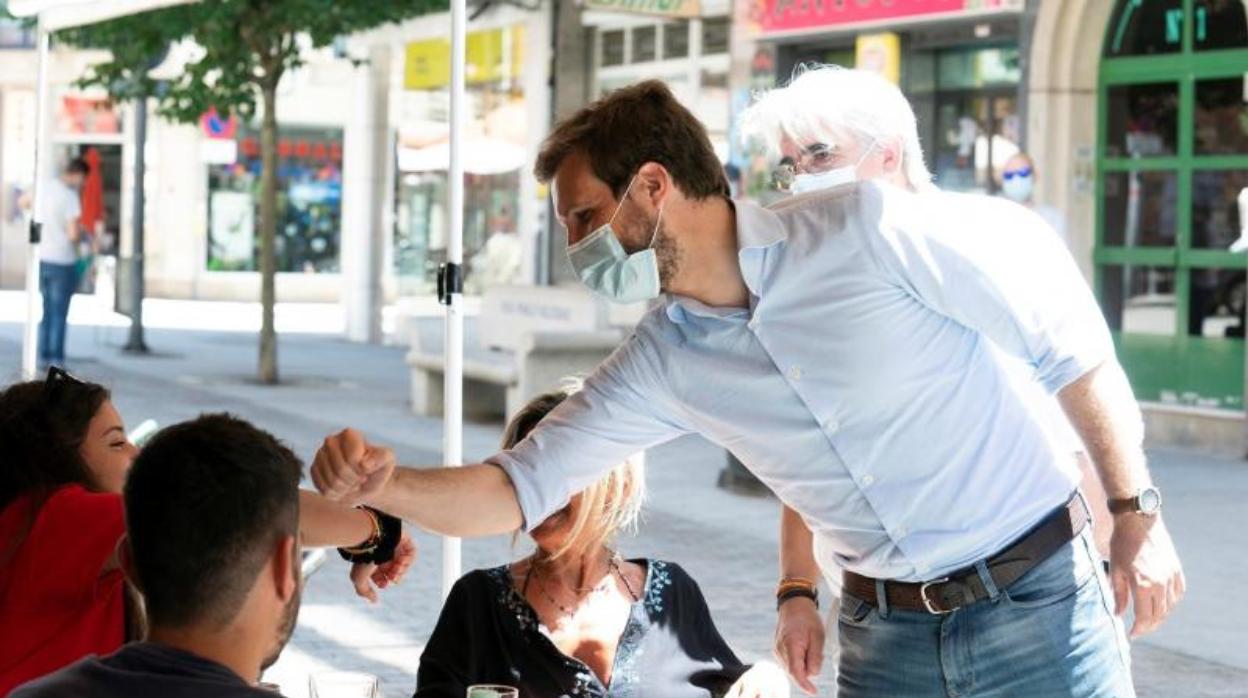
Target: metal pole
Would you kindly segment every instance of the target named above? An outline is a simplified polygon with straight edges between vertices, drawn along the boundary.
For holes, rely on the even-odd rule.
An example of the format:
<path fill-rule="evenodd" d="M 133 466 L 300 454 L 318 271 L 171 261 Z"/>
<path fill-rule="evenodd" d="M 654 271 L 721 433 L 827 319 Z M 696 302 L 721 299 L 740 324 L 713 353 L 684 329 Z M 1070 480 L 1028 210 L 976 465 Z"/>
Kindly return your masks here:
<path fill-rule="evenodd" d="M 444 465 L 457 466 L 462 465 L 462 385 L 463 327 L 462 282 L 464 179 L 461 145 L 465 103 L 466 0 L 451 0 L 451 65 L 449 151 L 449 231 L 444 285 L 446 310 L 444 393 Z M 461 544 L 458 538 L 446 537 L 443 542 L 443 597 L 447 596 L 461 572 Z"/>
<path fill-rule="evenodd" d="M 47 65 L 49 49 L 49 35 L 40 16 L 37 34 L 38 47 L 37 68 L 37 86 L 35 132 L 34 196 L 26 270 L 26 324 L 23 337 L 22 360 L 22 374 L 25 380 L 32 380 L 36 375 L 37 319 L 39 312 L 39 301 L 38 297 L 40 265 L 39 256 L 40 231 L 46 194 L 44 180 L 46 176 L 48 148 L 46 133 L 48 87 L 47 82 Z"/>
<path fill-rule="evenodd" d="M 145 182 L 145 152 L 147 117 L 147 97 L 139 97 L 135 103 L 135 143 L 133 191 L 131 271 L 130 296 L 131 322 L 127 344 L 123 347 L 126 352 L 147 353 L 149 348 L 145 345 L 142 315 L 142 305 L 145 292 L 144 284 L 145 248 L 144 236 Z"/>

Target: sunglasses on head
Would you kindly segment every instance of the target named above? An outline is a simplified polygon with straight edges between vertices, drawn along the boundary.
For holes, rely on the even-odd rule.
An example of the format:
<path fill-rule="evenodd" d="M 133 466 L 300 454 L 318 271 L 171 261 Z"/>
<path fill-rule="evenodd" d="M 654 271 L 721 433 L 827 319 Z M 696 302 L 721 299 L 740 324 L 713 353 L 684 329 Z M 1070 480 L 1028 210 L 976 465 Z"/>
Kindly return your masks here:
<path fill-rule="evenodd" d="M 67 386 L 81 387 L 87 384 L 59 366 L 50 366 L 44 382 L 43 393 L 45 400 L 53 400 L 63 393 L 63 389 Z"/>
<path fill-rule="evenodd" d="M 1008 170 L 1003 173 L 1003 179 L 1008 181 L 1017 177 L 1029 177 L 1032 173 L 1032 167 L 1024 167 L 1016 170 Z"/>

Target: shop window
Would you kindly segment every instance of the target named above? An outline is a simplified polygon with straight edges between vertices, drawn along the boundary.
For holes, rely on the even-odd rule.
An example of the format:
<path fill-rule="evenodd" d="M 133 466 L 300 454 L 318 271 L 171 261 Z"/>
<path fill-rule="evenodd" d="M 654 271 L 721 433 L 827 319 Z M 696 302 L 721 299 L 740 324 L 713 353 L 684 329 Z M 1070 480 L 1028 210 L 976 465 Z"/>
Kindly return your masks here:
<path fill-rule="evenodd" d="M 684 58 L 689 55 L 689 23 L 683 20 L 666 24 L 663 28 L 663 49 L 662 56 L 664 60 Z"/>
<path fill-rule="evenodd" d="M 1248 48 L 1248 8 L 1242 0 L 1196 0 L 1194 7 L 1194 43 L 1196 50 L 1237 49 Z"/>
<path fill-rule="evenodd" d="M 1244 269 L 1191 269 L 1190 282 L 1188 329 L 1189 335 L 1207 338 L 1234 338 L 1243 339 L 1245 335 L 1245 285 L 1246 273 Z"/>
<path fill-rule="evenodd" d="M 1172 53 L 1182 51 L 1183 15 L 1183 0 L 1120 0 L 1110 20 L 1104 54 L 1108 58 Z"/>
<path fill-rule="evenodd" d="M 600 61 L 601 66 L 608 67 L 623 65 L 625 60 L 625 30 L 620 30 L 602 31 L 599 36 L 601 48 Z"/>
<path fill-rule="evenodd" d="M 1104 179 L 1104 211 L 1103 244 L 1107 246 L 1146 247 L 1170 247 L 1175 244 L 1177 227 L 1176 216 L 1178 177 L 1175 172 L 1107 172 Z"/>
<path fill-rule="evenodd" d="M 1248 73 L 1234 77 L 1200 80 L 1195 82 L 1196 100 L 1194 116 L 1195 122 L 1195 151 L 1197 155 L 1216 154 L 1248 154 Z"/>
<path fill-rule="evenodd" d="M 1123 265 L 1108 265 L 1102 268 L 1101 301 L 1106 320 L 1112 330 L 1125 333 L 1172 336 L 1176 334 L 1176 322 L 1175 269 L 1162 267 Z"/>
<path fill-rule="evenodd" d="M 657 26 L 647 26 L 632 28 L 632 49 L 631 64 L 655 61 L 657 57 Z"/>
<path fill-rule="evenodd" d="M 1225 250 L 1238 238 L 1243 227 L 1248 221 L 1241 221 L 1238 200 L 1242 193 L 1248 190 L 1248 170 L 1229 170 L 1225 171 L 1198 171 L 1193 173 L 1192 190 L 1192 247 Z"/>
<path fill-rule="evenodd" d="M 1105 149 L 1106 157 L 1149 157 L 1174 155 L 1176 151 L 1178 114 L 1178 84 L 1171 82 L 1111 86 L 1107 91 L 1108 128 Z"/>
<path fill-rule="evenodd" d="M 726 17 L 704 18 L 702 25 L 702 55 L 709 55 L 727 53 L 729 49 L 730 19 Z"/>
<path fill-rule="evenodd" d="M 277 270 L 281 272 L 338 272 L 341 208 L 342 129 L 280 127 L 278 142 L 278 215 L 276 237 Z M 217 271 L 256 271 L 259 267 L 259 202 L 261 159 L 258 133 L 248 129 L 240 135 L 237 161 L 230 165 L 215 165 L 209 167 L 209 225 L 207 269 Z"/>

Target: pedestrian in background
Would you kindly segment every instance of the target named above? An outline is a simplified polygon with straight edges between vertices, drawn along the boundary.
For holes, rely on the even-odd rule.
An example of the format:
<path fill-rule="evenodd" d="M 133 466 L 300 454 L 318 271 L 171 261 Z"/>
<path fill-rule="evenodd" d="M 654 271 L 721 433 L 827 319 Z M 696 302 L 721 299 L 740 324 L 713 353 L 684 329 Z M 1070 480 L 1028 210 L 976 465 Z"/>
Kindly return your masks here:
<path fill-rule="evenodd" d="M 74 158 L 66 166 L 60 177 L 49 180 L 45 185 L 46 189 L 41 201 L 40 281 L 43 309 L 38 338 L 39 357 L 42 364 L 63 364 L 65 359 L 65 344 L 69 306 L 78 281 L 78 243 L 82 233 L 78 220 L 81 214 L 80 189 L 91 168 L 82 158 Z"/>

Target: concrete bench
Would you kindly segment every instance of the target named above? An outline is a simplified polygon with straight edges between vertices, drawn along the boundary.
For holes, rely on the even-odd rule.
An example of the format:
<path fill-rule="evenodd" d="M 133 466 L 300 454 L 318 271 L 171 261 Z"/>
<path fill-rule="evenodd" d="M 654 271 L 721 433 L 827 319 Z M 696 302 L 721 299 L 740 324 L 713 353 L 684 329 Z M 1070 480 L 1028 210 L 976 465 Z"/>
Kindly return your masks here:
<path fill-rule="evenodd" d="M 463 369 L 464 382 L 463 403 L 465 416 L 477 418 L 507 418 L 532 398 L 559 386 L 561 380 L 571 375 L 587 375 L 618 346 L 623 336 L 620 330 L 608 329 L 587 332 L 533 331 L 525 334 L 513 351 L 466 347 Z M 411 375 L 411 397 L 413 409 L 417 414 L 428 416 L 440 415 L 444 407 L 444 356 L 441 348 L 425 347 L 414 341 L 407 357 Z"/>

